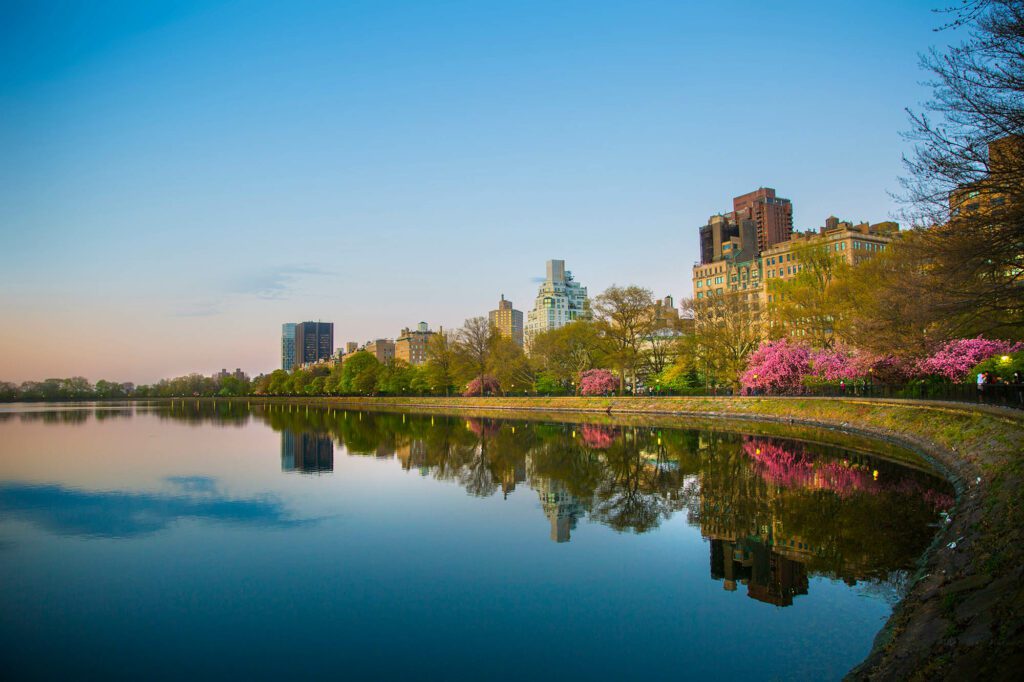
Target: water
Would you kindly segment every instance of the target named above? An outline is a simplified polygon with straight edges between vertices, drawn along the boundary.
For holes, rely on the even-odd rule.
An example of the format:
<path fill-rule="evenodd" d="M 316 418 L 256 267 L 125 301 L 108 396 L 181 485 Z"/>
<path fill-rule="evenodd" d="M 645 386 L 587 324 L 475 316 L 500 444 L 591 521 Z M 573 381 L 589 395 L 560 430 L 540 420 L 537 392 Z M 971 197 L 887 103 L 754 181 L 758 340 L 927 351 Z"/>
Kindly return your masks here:
<path fill-rule="evenodd" d="M 0 661 L 5 678 L 404 678 L 431 679 L 838 678 L 865 656 L 952 497 L 950 488 L 924 465 L 893 449 L 875 456 L 849 438 L 812 430 L 750 425 L 737 432 L 668 428 L 649 423 L 590 424 L 383 413 L 192 403 L 165 406 L 0 406 Z"/>

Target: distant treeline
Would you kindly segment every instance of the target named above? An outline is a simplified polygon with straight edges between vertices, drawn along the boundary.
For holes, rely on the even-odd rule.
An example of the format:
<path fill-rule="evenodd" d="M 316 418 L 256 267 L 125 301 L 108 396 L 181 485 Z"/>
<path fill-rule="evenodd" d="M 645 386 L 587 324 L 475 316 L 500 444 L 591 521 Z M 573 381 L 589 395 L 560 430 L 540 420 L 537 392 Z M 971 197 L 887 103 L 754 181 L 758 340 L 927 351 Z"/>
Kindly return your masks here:
<path fill-rule="evenodd" d="M 186 396 L 240 396 L 249 394 L 251 383 L 248 378 L 240 379 L 234 376 L 204 376 L 197 373 L 185 376 L 162 380 L 152 385 L 136 385 L 130 382 L 119 382 L 100 380 L 93 384 L 83 377 L 51 378 L 40 381 L 28 381 L 17 384 L 0 380 L 0 402 L 34 401 L 67 401 Z"/>

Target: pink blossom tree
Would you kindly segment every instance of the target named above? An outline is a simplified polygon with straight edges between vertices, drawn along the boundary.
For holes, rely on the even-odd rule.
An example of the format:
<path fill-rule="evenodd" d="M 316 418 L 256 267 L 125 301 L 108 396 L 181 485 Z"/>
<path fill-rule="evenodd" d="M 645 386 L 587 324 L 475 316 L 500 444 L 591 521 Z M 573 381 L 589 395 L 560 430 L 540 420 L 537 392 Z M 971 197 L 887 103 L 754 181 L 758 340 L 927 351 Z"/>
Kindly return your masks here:
<path fill-rule="evenodd" d="M 807 347 L 784 339 L 770 342 L 764 342 L 750 356 L 747 369 L 741 377 L 741 383 L 745 388 L 782 393 L 796 392 L 802 385 L 805 376 L 811 373 L 811 352 Z"/>
<path fill-rule="evenodd" d="M 484 375 L 481 377 L 477 377 L 468 383 L 463 395 L 465 397 L 469 397 L 487 395 L 497 395 L 500 391 L 500 385 L 497 379 L 489 375 Z M 481 379 L 483 387 L 481 390 Z"/>
<path fill-rule="evenodd" d="M 849 381 L 862 377 L 864 370 L 857 361 L 858 351 L 840 344 L 831 349 L 820 349 L 812 352 L 810 358 L 811 365 L 814 377 L 823 381 L 835 382 L 844 380 Z"/>
<path fill-rule="evenodd" d="M 584 372 L 580 375 L 580 393 L 585 396 L 600 395 L 604 395 L 615 391 L 619 385 L 618 377 L 610 371 L 603 369 L 592 369 Z"/>
<path fill-rule="evenodd" d="M 955 382 L 964 381 L 973 367 L 982 361 L 994 355 L 1008 354 L 1024 348 L 1024 344 L 1000 340 L 990 340 L 980 336 L 972 339 L 959 339 L 948 342 L 937 351 L 919 362 L 916 367 L 920 373 L 942 377 Z"/>

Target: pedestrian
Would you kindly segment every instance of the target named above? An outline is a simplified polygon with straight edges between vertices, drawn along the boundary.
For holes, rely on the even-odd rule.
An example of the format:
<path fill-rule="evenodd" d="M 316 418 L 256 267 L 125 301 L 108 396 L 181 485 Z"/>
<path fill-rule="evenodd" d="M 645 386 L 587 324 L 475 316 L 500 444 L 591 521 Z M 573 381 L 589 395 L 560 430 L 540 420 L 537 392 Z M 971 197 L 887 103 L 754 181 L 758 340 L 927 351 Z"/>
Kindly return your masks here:
<path fill-rule="evenodd" d="M 984 386 L 986 382 L 986 372 L 983 371 L 978 373 L 977 378 L 977 390 L 979 402 L 982 400 L 984 392 Z"/>
<path fill-rule="evenodd" d="M 846 393 L 846 387 L 845 380 L 841 380 L 839 386 L 841 395 Z"/>

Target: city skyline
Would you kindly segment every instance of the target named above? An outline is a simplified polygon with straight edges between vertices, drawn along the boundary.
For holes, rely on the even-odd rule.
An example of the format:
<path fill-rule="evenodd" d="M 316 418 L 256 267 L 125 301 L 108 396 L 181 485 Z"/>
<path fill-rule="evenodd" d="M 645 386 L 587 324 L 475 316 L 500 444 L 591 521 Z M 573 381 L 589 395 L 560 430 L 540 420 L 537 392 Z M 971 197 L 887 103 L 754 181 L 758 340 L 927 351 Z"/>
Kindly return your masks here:
<path fill-rule="evenodd" d="M 501 292 L 514 301 L 532 301 L 543 260 L 564 257 L 593 296 L 612 284 L 636 284 L 681 299 L 690 295 L 690 265 L 700 257 L 695 233 L 724 197 L 768 185 L 794 201 L 794 228 L 812 229 L 832 214 L 876 221 L 891 217 L 906 123 L 903 108 L 924 98 L 916 53 L 959 37 L 935 34 L 926 2 L 830 8 L 805 3 L 780 14 L 760 7 L 682 8 L 659 2 L 639 10 L 602 3 L 516 9 L 456 3 L 443 8 L 310 5 L 300 13 L 266 3 L 243 16 L 231 5 L 75 8 L 59 18 L 29 7 L 11 11 L 0 90 L 7 112 L 0 137 L 8 153 L 0 212 L 3 233 L 0 378 L 15 381 L 73 375 L 148 383 L 167 376 L 239 366 L 253 376 L 280 366 L 280 349 L 272 341 L 284 320 L 332 320 L 339 340 L 385 337 L 422 318 L 445 330 L 490 310 Z M 758 92 L 756 107 L 734 102 L 741 91 Z M 753 39 L 765 30 L 780 38 L 778 48 Z M 137 335 L 123 334 L 123 317 L 131 317 Z M 749 21 L 730 23 L 739 9 Z"/>

